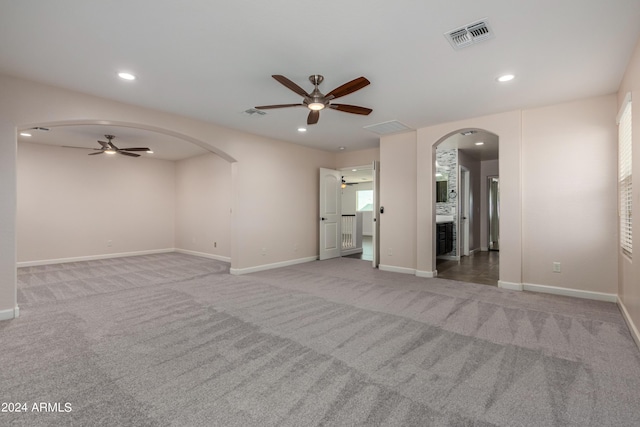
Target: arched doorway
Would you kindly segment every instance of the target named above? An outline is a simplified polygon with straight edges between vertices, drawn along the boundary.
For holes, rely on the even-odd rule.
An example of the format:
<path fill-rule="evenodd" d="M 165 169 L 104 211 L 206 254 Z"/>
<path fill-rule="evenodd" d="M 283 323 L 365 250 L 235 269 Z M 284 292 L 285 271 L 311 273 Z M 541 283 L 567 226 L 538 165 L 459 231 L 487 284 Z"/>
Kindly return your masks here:
<path fill-rule="evenodd" d="M 442 278 L 497 286 L 499 279 L 499 251 L 489 251 L 490 226 L 492 217 L 494 229 L 497 223 L 491 215 L 490 193 L 487 177 L 499 175 L 499 137 L 494 133 L 478 128 L 464 128 L 449 133 L 435 142 L 432 160 L 435 172 L 432 176 L 435 197 L 433 199 L 433 223 L 435 246 L 433 264 L 436 268 L 437 276 Z"/>

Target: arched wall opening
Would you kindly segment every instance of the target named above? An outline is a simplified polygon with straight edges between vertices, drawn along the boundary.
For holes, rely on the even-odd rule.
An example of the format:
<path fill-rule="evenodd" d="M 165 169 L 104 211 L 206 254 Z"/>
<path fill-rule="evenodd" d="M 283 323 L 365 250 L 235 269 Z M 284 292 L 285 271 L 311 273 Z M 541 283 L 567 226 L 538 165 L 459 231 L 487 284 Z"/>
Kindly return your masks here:
<path fill-rule="evenodd" d="M 498 279 L 493 271 L 499 258 L 498 245 L 499 215 L 489 209 L 495 201 L 489 199 L 488 176 L 499 177 L 499 136 L 483 128 L 460 128 L 445 135 L 433 144 L 432 161 L 435 172 L 431 175 L 433 194 L 432 200 L 433 212 L 431 224 L 434 237 L 432 252 L 433 265 L 449 268 L 455 265 L 466 257 L 477 253 L 489 251 L 490 247 L 497 250 L 491 254 L 477 255 L 474 259 L 474 265 L 478 274 L 475 282 L 497 285 Z M 456 279 L 453 270 L 444 275 L 439 274 L 436 267 L 434 275 Z M 464 274 L 457 279 L 463 281 L 475 281 Z M 495 244 L 489 244 L 490 238 L 495 240 Z M 489 267 L 489 257 L 492 261 Z"/>
<path fill-rule="evenodd" d="M 47 154 L 68 166 L 69 173 L 64 176 L 71 188 L 60 191 L 41 173 L 32 172 L 27 176 L 38 179 L 45 188 L 25 192 L 25 183 L 18 182 L 17 229 L 17 266 L 44 264 L 59 261 L 89 259 L 177 250 L 231 262 L 231 191 L 233 175 L 233 157 L 203 141 L 185 134 L 156 126 L 120 121 L 98 120 L 69 120 L 24 125 L 18 127 L 18 131 L 40 127 L 51 129 L 48 133 L 81 127 L 107 129 L 107 133 L 123 134 L 127 129 L 144 130 L 131 133 L 141 137 L 149 135 L 156 141 L 162 135 L 171 136 L 163 141 L 183 145 L 183 151 L 192 152 L 198 146 L 195 157 L 172 161 L 168 159 L 133 159 L 129 157 L 93 156 L 87 158 L 84 151 L 41 145 L 17 143 L 27 147 L 18 150 L 18 172 L 26 170 L 19 160 L 23 156 L 47 169 Z M 46 208 L 41 201 L 48 189 L 57 209 L 50 222 L 24 218 L 25 212 Z M 193 194 L 184 195 L 179 186 L 186 179 L 192 180 L 181 186 Z M 32 232 L 32 225 L 39 223 L 45 228 Z M 212 223 L 225 231 L 211 233 Z M 214 194 L 220 195 L 221 190 L 224 194 L 216 200 L 206 200 Z M 57 218 L 61 230 L 51 230 Z M 94 182 L 81 182 L 83 173 Z M 28 242 L 24 236 L 39 233 Z M 37 245 L 37 238 L 45 241 L 48 245 Z M 138 145 L 135 140 L 129 140 L 127 146 Z M 216 217 L 211 213 L 214 205 L 218 212 Z M 62 165 L 53 169 L 59 174 Z M 65 218 L 65 209 L 71 218 Z M 218 188 L 209 190 L 206 185 Z M 184 224 L 191 226 L 187 231 Z M 32 251 L 20 250 L 27 247 Z M 78 177 L 75 183 L 72 175 Z"/>
<path fill-rule="evenodd" d="M 502 214 L 500 218 L 501 236 L 499 287 L 522 290 L 522 194 L 521 187 L 522 119 L 520 110 L 492 115 L 441 124 L 417 130 L 417 203 L 416 232 L 417 236 L 416 253 L 416 274 L 425 277 L 435 277 L 437 273 L 434 254 L 434 215 L 435 186 L 434 181 L 435 172 L 434 151 L 437 144 L 448 136 L 465 129 L 483 129 L 499 137 L 500 144 L 499 157 L 499 175 L 503 182 L 500 186 Z"/>

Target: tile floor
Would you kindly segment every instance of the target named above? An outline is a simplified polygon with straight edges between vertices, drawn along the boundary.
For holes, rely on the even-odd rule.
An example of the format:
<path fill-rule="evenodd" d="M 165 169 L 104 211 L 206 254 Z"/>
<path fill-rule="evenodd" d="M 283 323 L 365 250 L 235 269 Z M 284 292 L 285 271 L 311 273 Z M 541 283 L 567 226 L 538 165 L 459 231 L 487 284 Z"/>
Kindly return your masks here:
<path fill-rule="evenodd" d="M 496 286 L 499 279 L 499 251 L 478 251 L 469 256 L 461 257 L 460 261 L 444 260 L 436 259 L 437 278 L 441 278 L 481 284 L 484 284 Z"/>

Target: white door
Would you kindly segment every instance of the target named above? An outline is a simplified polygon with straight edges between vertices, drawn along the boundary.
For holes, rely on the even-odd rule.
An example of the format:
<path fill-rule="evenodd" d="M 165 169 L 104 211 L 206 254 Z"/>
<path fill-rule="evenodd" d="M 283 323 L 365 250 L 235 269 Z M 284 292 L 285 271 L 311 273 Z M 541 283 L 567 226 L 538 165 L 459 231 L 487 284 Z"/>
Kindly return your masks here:
<path fill-rule="evenodd" d="M 322 260 L 331 258 L 340 257 L 341 253 L 342 238 L 341 229 L 341 173 L 335 170 L 320 168 L 320 187 L 319 192 L 320 196 L 319 205 L 319 259 Z"/>
<path fill-rule="evenodd" d="M 375 161 L 374 160 L 372 170 L 373 192 L 373 212 L 372 216 L 373 220 L 372 237 L 372 264 L 374 268 L 378 267 L 380 258 L 379 243 L 380 217 L 379 204 L 380 206 L 380 185 L 379 187 L 380 167 L 379 162 Z"/>

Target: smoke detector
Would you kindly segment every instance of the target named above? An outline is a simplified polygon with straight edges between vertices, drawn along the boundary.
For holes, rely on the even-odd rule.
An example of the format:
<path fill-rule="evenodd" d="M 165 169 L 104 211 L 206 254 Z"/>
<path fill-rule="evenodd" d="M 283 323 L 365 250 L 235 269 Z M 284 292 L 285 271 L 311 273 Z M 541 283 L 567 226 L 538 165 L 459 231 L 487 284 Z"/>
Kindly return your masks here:
<path fill-rule="evenodd" d="M 489 25 L 486 18 L 476 21 L 459 28 L 454 29 L 445 33 L 444 35 L 454 49 L 458 50 L 489 39 L 493 38 L 494 34 Z"/>

